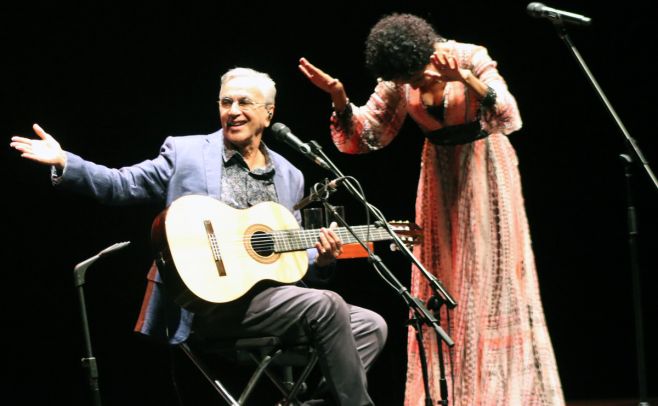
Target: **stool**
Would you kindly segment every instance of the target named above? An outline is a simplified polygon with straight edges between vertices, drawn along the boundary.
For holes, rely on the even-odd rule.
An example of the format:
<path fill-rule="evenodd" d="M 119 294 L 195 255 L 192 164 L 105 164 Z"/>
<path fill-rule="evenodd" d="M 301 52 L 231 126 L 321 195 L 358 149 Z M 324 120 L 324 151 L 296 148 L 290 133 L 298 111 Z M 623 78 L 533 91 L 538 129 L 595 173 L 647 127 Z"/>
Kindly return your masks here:
<path fill-rule="evenodd" d="M 292 338 L 272 336 L 239 338 L 212 340 L 205 339 L 192 335 L 187 341 L 178 345 L 181 349 L 230 406 L 243 406 L 256 385 L 265 374 L 284 396 L 279 404 L 285 406 L 297 401 L 297 396 L 303 393 L 306 389 L 306 380 L 318 361 L 318 356 L 307 336 L 296 336 Z M 237 400 L 205 364 L 202 360 L 202 354 L 215 354 L 220 355 L 241 365 L 252 364 L 255 368 Z M 300 370 L 295 379 L 295 368 Z"/>

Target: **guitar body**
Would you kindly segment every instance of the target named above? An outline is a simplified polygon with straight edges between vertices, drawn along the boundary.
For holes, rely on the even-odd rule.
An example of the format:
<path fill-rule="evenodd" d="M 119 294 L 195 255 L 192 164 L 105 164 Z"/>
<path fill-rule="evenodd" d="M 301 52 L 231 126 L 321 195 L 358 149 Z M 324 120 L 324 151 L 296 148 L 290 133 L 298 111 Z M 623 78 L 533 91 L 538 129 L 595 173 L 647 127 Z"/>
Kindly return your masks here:
<path fill-rule="evenodd" d="M 178 198 L 165 210 L 157 216 L 152 225 L 151 237 L 157 265 L 168 292 L 177 304 L 195 312 L 202 312 L 211 308 L 211 304 L 231 302 L 243 296 L 259 282 L 274 284 L 287 284 L 299 281 L 307 273 L 308 257 L 306 250 L 315 246 L 320 230 L 301 230 L 293 214 L 286 207 L 274 202 L 264 202 L 246 209 L 235 209 L 213 198 L 203 195 L 189 195 Z M 409 238 L 420 233 L 417 226 L 398 222 L 398 224 L 355 226 L 348 228 L 335 228 L 334 231 L 345 245 L 359 240 L 372 241 L 390 240 L 392 233 Z"/>
<path fill-rule="evenodd" d="M 264 202 L 247 209 L 234 209 L 211 197 L 199 195 L 187 195 L 176 200 L 154 220 L 152 231 L 152 237 L 159 269 L 169 291 L 179 305 L 198 311 L 206 303 L 224 303 L 238 299 L 261 281 L 273 281 L 284 284 L 297 282 L 305 275 L 308 265 L 307 251 L 276 252 L 269 234 L 276 230 L 299 230 L 299 225 L 291 212 L 282 205 L 272 202 Z"/>

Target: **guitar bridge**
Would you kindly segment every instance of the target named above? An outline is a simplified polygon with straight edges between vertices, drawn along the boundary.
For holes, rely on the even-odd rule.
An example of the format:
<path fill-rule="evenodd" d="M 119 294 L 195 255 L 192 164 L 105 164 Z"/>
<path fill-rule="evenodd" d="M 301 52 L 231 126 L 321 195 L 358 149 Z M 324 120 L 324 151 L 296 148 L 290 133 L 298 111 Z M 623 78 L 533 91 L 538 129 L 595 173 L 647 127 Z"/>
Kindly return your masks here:
<path fill-rule="evenodd" d="M 210 220 L 204 220 L 204 224 L 206 231 L 207 236 L 210 244 L 213 257 L 219 276 L 226 276 L 225 268 L 220 254 L 216 236 L 211 222 Z"/>

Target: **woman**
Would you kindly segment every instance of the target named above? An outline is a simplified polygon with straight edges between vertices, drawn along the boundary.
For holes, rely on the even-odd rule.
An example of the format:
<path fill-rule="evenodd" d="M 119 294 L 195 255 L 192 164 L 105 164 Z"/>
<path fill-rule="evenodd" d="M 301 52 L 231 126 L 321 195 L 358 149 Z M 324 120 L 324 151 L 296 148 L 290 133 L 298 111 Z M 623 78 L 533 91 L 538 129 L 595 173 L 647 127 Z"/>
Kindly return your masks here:
<path fill-rule="evenodd" d="M 415 248 L 415 254 L 429 271 L 439 278 L 459 305 L 441 320 L 450 320 L 449 333 L 456 343 L 446 358 L 451 405 L 562 405 L 564 401 L 554 356 L 543 313 L 517 165 L 517 156 L 506 136 L 522 127 L 515 100 L 484 47 L 444 39 L 423 19 L 409 14 L 393 14 L 382 19 L 373 27 L 366 42 L 366 65 L 380 79 L 366 105 L 358 107 L 350 103 L 342 83 L 302 58 L 298 67 L 313 84 L 331 95 L 335 111 L 331 119 L 332 138 L 338 149 L 346 153 L 365 153 L 385 147 L 394 139 L 407 115 L 414 119 L 426 135 L 421 160 L 422 164 L 416 206 L 416 222 L 423 227 L 424 244 Z M 425 396 L 415 333 L 410 329 L 408 339 L 408 364 L 405 405 L 423 405 Z M 437 337 L 427 329 L 424 335 L 432 400 L 440 400 Z M 433 293 L 422 273 L 414 269 L 411 278 L 411 293 L 426 301 Z"/>

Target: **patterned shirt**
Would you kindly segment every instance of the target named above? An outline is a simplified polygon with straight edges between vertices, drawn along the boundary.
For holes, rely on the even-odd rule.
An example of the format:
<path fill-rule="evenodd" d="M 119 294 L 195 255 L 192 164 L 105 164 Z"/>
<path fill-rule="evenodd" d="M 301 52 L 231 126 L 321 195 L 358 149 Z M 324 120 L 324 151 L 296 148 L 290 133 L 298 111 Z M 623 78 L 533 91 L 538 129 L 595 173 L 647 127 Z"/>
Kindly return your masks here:
<path fill-rule="evenodd" d="M 262 142 L 259 150 L 264 154 L 267 166 L 250 170 L 242 155 L 237 150 L 225 148 L 223 154 L 223 162 L 224 168 L 221 183 L 221 200 L 233 208 L 242 209 L 250 207 L 262 202 L 269 201 L 279 202 L 278 200 L 273 179 L 275 170 L 266 148 Z"/>

